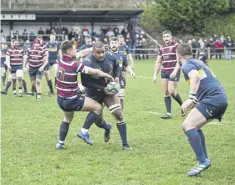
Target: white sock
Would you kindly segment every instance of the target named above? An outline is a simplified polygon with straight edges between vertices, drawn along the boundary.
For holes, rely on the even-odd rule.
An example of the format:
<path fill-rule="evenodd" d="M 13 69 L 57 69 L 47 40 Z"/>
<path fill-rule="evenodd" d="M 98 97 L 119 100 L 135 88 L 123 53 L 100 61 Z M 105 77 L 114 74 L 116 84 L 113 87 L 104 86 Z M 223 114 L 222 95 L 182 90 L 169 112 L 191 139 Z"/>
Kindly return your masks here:
<path fill-rule="evenodd" d="M 16 94 L 16 90 L 13 90 L 13 94 Z"/>
<path fill-rule="evenodd" d="M 22 92 L 22 89 L 19 89 L 19 94 L 22 94 L 23 90 Z"/>
<path fill-rule="evenodd" d="M 171 113 L 167 113 L 167 115 L 173 115 Z"/>
<path fill-rule="evenodd" d="M 81 130 L 82 134 L 84 134 L 88 133 L 88 129 L 86 129 L 82 128 Z"/>
<path fill-rule="evenodd" d="M 60 141 L 59 139 L 59 143 L 63 145 L 64 145 L 64 141 Z"/>

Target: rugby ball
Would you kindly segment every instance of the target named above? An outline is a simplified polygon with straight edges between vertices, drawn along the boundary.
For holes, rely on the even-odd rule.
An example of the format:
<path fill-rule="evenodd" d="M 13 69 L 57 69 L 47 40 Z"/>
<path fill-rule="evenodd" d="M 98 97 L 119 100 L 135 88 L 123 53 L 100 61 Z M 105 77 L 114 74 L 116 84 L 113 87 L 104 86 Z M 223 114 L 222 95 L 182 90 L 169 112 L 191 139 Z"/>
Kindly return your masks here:
<path fill-rule="evenodd" d="M 110 82 L 107 84 L 107 88 L 109 92 L 116 94 L 119 92 L 120 88 L 120 87 L 119 83 L 114 82 Z"/>

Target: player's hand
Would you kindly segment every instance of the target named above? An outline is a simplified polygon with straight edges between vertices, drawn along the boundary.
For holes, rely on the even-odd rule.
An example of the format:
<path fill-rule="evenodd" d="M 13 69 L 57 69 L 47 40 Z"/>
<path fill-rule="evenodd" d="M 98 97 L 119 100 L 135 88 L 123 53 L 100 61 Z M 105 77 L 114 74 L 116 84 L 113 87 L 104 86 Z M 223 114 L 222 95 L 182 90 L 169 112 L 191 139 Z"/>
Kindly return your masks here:
<path fill-rule="evenodd" d="M 106 75 L 105 77 L 107 81 L 114 81 L 114 79 L 111 75 L 107 74 Z"/>
<path fill-rule="evenodd" d="M 41 66 L 39 69 L 40 73 L 41 72 L 44 70 L 44 66 Z"/>
<path fill-rule="evenodd" d="M 111 93 L 108 89 L 107 87 L 105 88 L 104 89 L 104 93 L 107 95 L 115 95 L 115 93 Z"/>
<path fill-rule="evenodd" d="M 153 78 L 153 82 L 156 83 L 157 83 L 157 75 L 154 75 Z"/>
<path fill-rule="evenodd" d="M 177 74 L 177 72 L 173 71 L 170 75 L 170 79 L 175 79 L 175 78 Z"/>
<path fill-rule="evenodd" d="M 195 104 L 192 99 L 187 99 L 186 102 L 185 100 L 181 106 L 181 112 L 182 116 L 186 116 L 185 115 L 187 111 L 192 109 L 193 107 L 194 109 Z"/>

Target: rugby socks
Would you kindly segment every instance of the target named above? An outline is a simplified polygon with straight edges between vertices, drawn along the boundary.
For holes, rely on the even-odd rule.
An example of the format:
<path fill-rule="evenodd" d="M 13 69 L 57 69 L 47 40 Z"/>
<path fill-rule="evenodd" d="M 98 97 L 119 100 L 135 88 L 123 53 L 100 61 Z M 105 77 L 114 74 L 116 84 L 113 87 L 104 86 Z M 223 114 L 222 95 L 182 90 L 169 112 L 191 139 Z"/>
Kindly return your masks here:
<path fill-rule="evenodd" d="M 6 76 L 2 76 L 2 84 L 5 85 Z"/>
<path fill-rule="evenodd" d="M 62 121 L 61 126 L 60 124 L 59 137 L 59 142 L 62 146 L 63 145 L 69 129 L 69 123 L 67 122 Z"/>
<path fill-rule="evenodd" d="M 52 82 L 51 80 L 48 80 L 47 83 L 51 93 L 54 93 L 53 89 Z"/>
<path fill-rule="evenodd" d="M 104 119 L 101 124 L 96 122 L 95 123 L 97 127 L 102 128 L 106 130 L 110 129 L 109 128 L 109 127 L 106 121 Z"/>
<path fill-rule="evenodd" d="M 16 95 L 16 88 L 13 88 L 13 95 Z"/>
<path fill-rule="evenodd" d="M 56 81 L 57 81 L 55 76 L 54 80 L 55 78 L 54 85 L 56 88 Z"/>
<path fill-rule="evenodd" d="M 11 81 L 8 81 L 6 87 L 4 91 L 5 92 L 7 93 L 9 88 L 10 88 L 11 84 Z"/>
<path fill-rule="evenodd" d="M 171 97 L 169 96 L 165 96 L 164 99 L 167 112 L 168 113 L 172 114 L 171 113 Z"/>
<path fill-rule="evenodd" d="M 206 159 L 203 148 L 201 143 L 201 139 L 199 134 L 195 128 L 192 129 L 185 132 L 185 133 L 187 136 L 190 144 L 196 156 L 196 157 L 199 162 L 199 163 L 203 163 L 207 160 Z"/>
<path fill-rule="evenodd" d="M 28 92 L 26 82 L 23 78 L 22 82 L 24 90 L 24 92 Z"/>
<path fill-rule="evenodd" d="M 181 98 L 179 94 L 178 93 L 174 96 L 173 94 L 172 97 L 173 99 L 174 97 L 175 102 L 176 100 L 181 107 L 182 104 L 183 103 Z"/>
<path fill-rule="evenodd" d="M 117 127 L 118 130 L 122 141 L 122 145 L 127 145 L 127 138 L 126 125 L 125 121 L 120 121 L 122 122 L 118 122 L 116 123 Z"/>
<path fill-rule="evenodd" d="M 208 159 L 208 154 L 207 153 L 205 141 L 205 137 L 204 134 L 200 128 L 198 131 L 197 129 L 198 134 L 200 135 L 201 143 L 204 153 L 205 157 Z"/>
<path fill-rule="evenodd" d="M 90 112 L 87 116 L 84 123 L 83 128 L 88 130 L 91 126 L 97 119 L 99 116 L 100 115 L 98 115 L 94 112 Z"/>

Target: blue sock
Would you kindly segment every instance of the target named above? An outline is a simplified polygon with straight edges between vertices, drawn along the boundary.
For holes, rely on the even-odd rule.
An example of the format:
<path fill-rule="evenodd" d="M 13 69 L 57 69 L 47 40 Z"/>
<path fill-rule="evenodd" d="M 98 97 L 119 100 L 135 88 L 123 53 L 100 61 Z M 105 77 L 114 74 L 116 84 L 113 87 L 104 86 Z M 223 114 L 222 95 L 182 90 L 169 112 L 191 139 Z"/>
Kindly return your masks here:
<path fill-rule="evenodd" d="M 6 87 L 4 91 L 7 93 L 9 88 L 10 88 L 11 84 L 11 81 L 8 81 Z"/>
<path fill-rule="evenodd" d="M 62 145 L 63 144 L 67 135 L 69 128 L 69 123 L 62 121 L 60 128 L 59 135 L 59 141 Z"/>
<path fill-rule="evenodd" d="M 83 126 L 84 129 L 89 129 L 94 122 L 99 118 L 99 115 L 95 114 L 97 113 L 91 112 L 87 115 L 87 116 Z"/>
<path fill-rule="evenodd" d="M 194 128 L 185 132 L 187 136 L 191 146 L 194 151 L 195 154 L 197 159 L 200 162 L 198 163 L 203 163 L 207 160 L 206 159 L 203 149 L 201 142 L 200 136 L 196 129 Z"/>
<path fill-rule="evenodd" d="M 169 96 L 165 96 L 167 97 L 164 97 L 165 104 L 167 112 L 167 113 L 171 113 L 171 97 Z"/>
<path fill-rule="evenodd" d="M 122 143 L 122 145 L 124 145 L 128 144 L 127 141 L 126 124 L 123 120 L 122 122 L 118 122 L 117 125 L 118 130 L 121 137 Z"/>
<path fill-rule="evenodd" d="M 198 133 L 200 136 L 201 142 L 204 152 L 205 157 L 208 158 L 207 149 L 206 151 L 205 137 L 201 129 L 200 130 L 199 128 Z"/>
<path fill-rule="evenodd" d="M 99 123 L 95 122 L 96 126 L 100 128 L 102 128 L 106 130 L 108 130 L 110 126 L 109 126 L 105 120 L 102 120 L 101 123 Z"/>
<path fill-rule="evenodd" d="M 24 92 L 28 92 L 26 82 L 24 79 L 22 80 L 24 91 Z"/>

